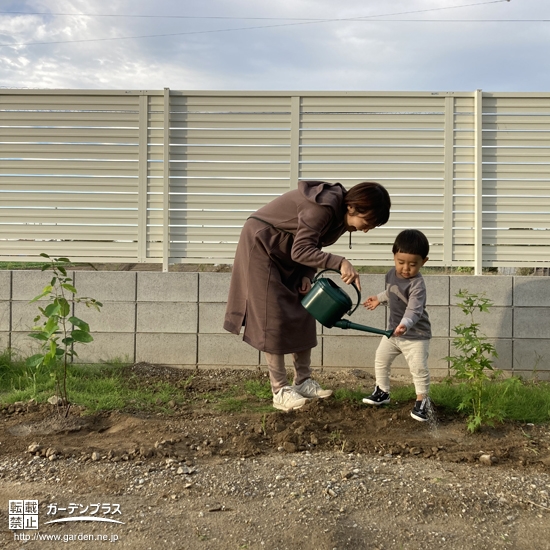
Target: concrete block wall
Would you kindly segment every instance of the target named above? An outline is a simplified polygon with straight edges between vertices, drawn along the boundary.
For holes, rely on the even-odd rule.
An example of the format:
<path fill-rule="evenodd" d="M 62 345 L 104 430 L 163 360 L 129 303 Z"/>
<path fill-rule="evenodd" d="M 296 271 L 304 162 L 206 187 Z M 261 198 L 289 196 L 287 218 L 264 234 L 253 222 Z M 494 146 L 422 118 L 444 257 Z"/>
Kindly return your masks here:
<path fill-rule="evenodd" d="M 173 365 L 250 366 L 266 365 L 263 355 L 243 342 L 242 337 L 226 333 L 222 327 L 230 280 L 230 273 L 132 272 L 107 272 L 77 271 L 71 273 L 80 296 L 90 296 L 104 303 L 101 313 L 77 303 L 74 314 L 90 323 L 95 341 L 77 349 L 80 362 L 100 362 L 116 359 Z M 453 326 L 470 322 L 458 307 L 456 295 L 460 289 L 486 294 L 495 304 L 488 312 L 475 315 L 482 331 L 496 347 L 499 356 L 495 363 L 502 370 L 528 378 L 550 379 L 550 277 L 539 277 L 431 275 L 425 277 L 428 293 L 428 311 L 432 322 L 433 336 L 430 348 L 430 368 L 433 376 L 439 378 L 449 373 L 446 358 L 452 351 Z M 28 303 L 51 280 L 51 273 L 36 271 L 0 271 L 0 349 L 10 348 L 23 355 L 31 355 L 37 348 L 37 343 L 27 336 L 37 312 L 37 303 Z M 318 367 L 363 368 L 373 371 L 374 354 L 381 336 L 353 330 L 327 329 L 318 324 L 319 345 L 313 350 L 313 364 Z M 351 318 L 354 322 L 384 329 L 387 319 L 387 309 L 381 306 L 372 312 L 360 306 Z M 361 282 L 363 299 L 383 290 L 384 275 L 362 275 Z M 408 370 L 403 359 L 397 358 L 391 374 L 408 376 Z M 355 301 L 355 292 L 351 290 L 350 294 Z"/>

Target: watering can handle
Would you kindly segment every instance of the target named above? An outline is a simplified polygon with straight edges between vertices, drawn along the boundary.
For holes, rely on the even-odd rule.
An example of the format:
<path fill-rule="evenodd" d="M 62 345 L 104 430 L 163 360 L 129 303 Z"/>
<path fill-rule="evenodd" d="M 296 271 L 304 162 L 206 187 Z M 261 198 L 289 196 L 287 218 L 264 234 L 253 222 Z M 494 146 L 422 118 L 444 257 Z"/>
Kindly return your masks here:
<path fill-rule="evenodd" d="M 361 299 L 361 294 L 355 283 L 351 283 L 351 284 L 354 288 L 357 294 L 357 303 L 348 313 L 347 311 L 347 315 L 352 315 L 358 307 L 360 303 Z M 342 273 L 338 270 L 330 268 L 327 268 L 317 273 L 314 277 L 313 282 L 315 282 L 320 276 L 321 275 L 326 272 L 329 271 L 335 272 L 340 274 Z"/>

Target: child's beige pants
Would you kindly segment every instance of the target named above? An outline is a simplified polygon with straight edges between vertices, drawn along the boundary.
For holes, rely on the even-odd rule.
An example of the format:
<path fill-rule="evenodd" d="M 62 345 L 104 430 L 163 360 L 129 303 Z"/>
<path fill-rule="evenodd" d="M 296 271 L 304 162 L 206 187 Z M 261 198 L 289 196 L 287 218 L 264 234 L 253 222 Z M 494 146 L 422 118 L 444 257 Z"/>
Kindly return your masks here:
<path fill-rule="evenodd" d="M 390 376 L 391 366 L 393 362 L 398 355 L 403 354 L 412 376 L 417 395 L 427 396 L 429 392 L 430 380 L 430 376 L 428 368 L 429 345 L 430 339 L 418 340 L 414 340 L 397 337 L 393 337 L 389 338 L 383 337 L 377 349 L 375 359 L 375 370 L 376 384 L 384 391 L 389 393 L 390 387 Z"/>

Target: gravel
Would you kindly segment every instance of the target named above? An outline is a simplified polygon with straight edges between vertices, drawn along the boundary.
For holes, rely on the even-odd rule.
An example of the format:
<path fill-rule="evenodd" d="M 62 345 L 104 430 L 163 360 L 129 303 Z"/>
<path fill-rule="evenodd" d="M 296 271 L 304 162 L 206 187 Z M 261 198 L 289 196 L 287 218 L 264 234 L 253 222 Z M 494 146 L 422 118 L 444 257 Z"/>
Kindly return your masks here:
<path fill-rule="evenodd" d="M 19 460 L 0 459 L 0 491 L 1 521 L 6 529 L 8 500 L 37 498 L 41 504 L 40 531 L 24 531 L 32 536 L 38 533 L 68 537 L 84 533 L 116 536 L 116 547 L 143 550 L 159 547 L 193 549 L 264 548 L 277 550 L 301 548 L 330 549 L 358 548 L 385 549 L 411 549 L 433 547 L 456 550 L 487 549 L 550 549 L 550 477 L 546 472 L 505 470 L 490 466 L 446 463 L 421 459 L 328 452 L 291 454 L 281 452 L 253 458 L 168 459 L 144 461 L 83 461 L 77 456 L 60 460 L 28 455 Z M 123 524 L 43 524 L 51 518 L 45 513 L 50 505 L 87 504 L 101 501 L 119 504 Z M 4 530 L 5 548 L 57 548 L 60 541 L 15 540 L 16 531 Z M 78 549 L 95 548 L 102 545 L 86 540 L 68 540 L 62 547 Z"/>

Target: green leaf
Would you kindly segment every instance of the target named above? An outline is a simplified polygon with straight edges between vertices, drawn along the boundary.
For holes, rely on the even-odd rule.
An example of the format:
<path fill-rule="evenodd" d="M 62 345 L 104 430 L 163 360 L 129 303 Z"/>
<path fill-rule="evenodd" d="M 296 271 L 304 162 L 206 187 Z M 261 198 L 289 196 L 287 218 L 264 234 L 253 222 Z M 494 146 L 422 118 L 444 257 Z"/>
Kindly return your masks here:
<path fill-rule="evenodd" d="M 68 301 L 64 298 L 60 298 L 59 297 L 58 302 L 61 308 L 60 314 L 63 318 L 70 314 L 70 305 Z"/>
<path fill-rule="evenodd" d="M 61 309 L 59 305 L 60 304 L 54 303 L 49 304 L 44 310 L 44 314 L 46 317 L 50 317 L 54 315 L 58 315 Z"/>
<path fill-rule="evenodd" d="M 40 253 L 40 256 L 43 257 L 48 258 L 49 260 L 50 256 L 48 254 L 44 253 Z"/>
<path fill-rule="evenodd" d="M 42 364 L 44 356 L 41 354 L 36 354 L 26 359 L 25 364 L 30 367 L 37 367 Z"/>
<path fill-rule="evenodd" d="M 56 261 L 61 262 L 67 263 L 71 263 L 70 259 L 63 257 L 59 258 L 57 258 Z"/>
<path fill-rule="evenodd" d="M 29 333 L 29 337 L 42 341 L 47 341 L 48 339 L 48 335 L 42 332 L 35 332 L 33 333 Z"/>
<path fill-rule="evenodd" d="M 93 341 L 93 337 L 92 336 L 89 332 L 81 330 L 74 330 L 71 332 L 71 336 L 74 340 L 76 342 L 88 343 Z"/>
<path fill-rule="evenodd" d="M 50 336 L 59 330 L 59 326 L 57 321 L 59 317 L 55 316 L 51 316 L 48 320 L 44 326 L 44 332 L 45 332 Z"/>
<path fill-rule="evenodd" d="M 32 303 L 39 300 L 44 297 L 50 294 L 51 294 L 52 288 L 51 286 L 47 286 L 49 287 L 45 287 L 42 293 L 31 300 L 29 303 Z"/>
<path fill-rule="evenodd" d="M 88 323 L 74 316 L 73 316 L 68 319 L 69 322 L 78 327 L 82 330 L 89 332 L 90 330 Z"/>
<path fill-rule="evenodd" d="M 67 346 L 71 346 L 74 341 L 75 340 L 71 337 L 67 337 L 63 339 L 62 338 L 62 343 Z"/>
<path fill-rule="evenodd" d="M 67 290 L 69 290 L 71 293 L 76 294 L 77 292 L 76 288 L 73 286 L 67 283 L 63 283 L 65 284 L 60 285 Z"/>

